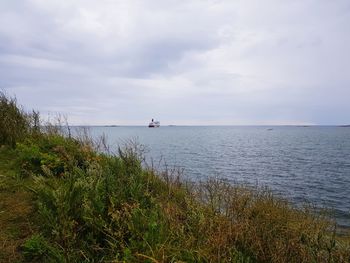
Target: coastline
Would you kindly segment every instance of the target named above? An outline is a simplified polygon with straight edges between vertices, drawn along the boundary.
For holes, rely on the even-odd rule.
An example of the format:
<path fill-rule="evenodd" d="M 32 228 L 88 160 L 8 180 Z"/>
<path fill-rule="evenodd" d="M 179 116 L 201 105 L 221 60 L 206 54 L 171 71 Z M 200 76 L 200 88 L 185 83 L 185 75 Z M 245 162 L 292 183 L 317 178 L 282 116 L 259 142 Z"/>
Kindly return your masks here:
<path fill-rule="evenodd" d="M 214 178 L 196 183 L 191 183 L 181 178 L 181 171 L 174 169 L 160 171 L 142 166 L 142 147 L 131 140 L 115 154 L 104 154 L 101 150 L 105 145 L 102 137 L 100 141 L 85 136 L 76 138 L 64 133 L 63 127 L 54 124 L 45 126 L 35 125 L 35 117 L 19 111 L 16 104 L 9 105 L 7 98 L 2 98 L 2 108 L 12 122 L 2 126 L 8 128 L 1 132 L 8 135 L 2 137 L 0 153 L 1 173 L 5 175 L 1 183 L 1 195 L 9 197 L 8 205 L 3 211 L 2 229 L 12 229 L 26 221 L 30 230 L 23 236 L 14 236 L 12 232 L 6 234 L 7 240 L 2 244 L 6 252 L 15 249 L 15 253 L 2 254 L 4 261 L 19 260 L 26 262 L 75 262 L 88 261 L 161 262 L 181 261 L 186 262 L 312 262 L 326 262 L 330 260 L 337 262 L 347 262 L 350 258 L 349 235 L 337 236 L 335 224 L 322 213 L 318 213 L 310 206 L 297 209 L 287 201 L 272 194 L 268 189 L 234 185 L 222 180 Z M 8 206 L 22 207 L 18 211 Z M 31 214 L 30 222 L 23 218 Z M 28 123 L 28 116 L 33 119 Z"/>

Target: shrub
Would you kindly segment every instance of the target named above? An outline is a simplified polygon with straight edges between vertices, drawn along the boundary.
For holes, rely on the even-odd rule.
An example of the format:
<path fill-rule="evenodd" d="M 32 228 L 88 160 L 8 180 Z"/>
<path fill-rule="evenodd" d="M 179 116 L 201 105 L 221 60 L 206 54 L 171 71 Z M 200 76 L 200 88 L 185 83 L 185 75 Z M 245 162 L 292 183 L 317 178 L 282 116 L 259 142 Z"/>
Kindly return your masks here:
<path fill-rule="evenodd" d="M 18 162 L 24 175 L 33 174 L 38 174 L 45 175 L 44 170 L 49 170 L 54 176 L 63 176 L 65 172 L 71 171 L 76 167 L 86 169 L 89 162 L 92 162 L 98 159 L 97 155 L 93 152 L 92 148 L 72 138 L 66 138 L 61 135 L 51 135 L 43 134 L 39 137 L 33 138 L 27 138 L 23 143 L 17 143 Z"/>
<path fill-rule="evenodd" d="M 101 166 L 92 166 L 85 171 L 78 168 L 71 172 L 65 174 L 65 180 L 54 177 L 44 178 L 39 176 L 36 180 L 37 187 L 35 191 L 38 195 L 38 211 L 43 221 L 43 230 L 47 235 L 52 237 L 55 246 L 63 248 L 63 253 L 72 261 L 81 261 L 83 257 L 103 259 L 101 258 L 129 257 L 127 252 L 130 246 L 136 250 L 149 249 L 148 244 L 152 245 L 158 241 L 159 233 L 161 229 L 157 222 L 160 216 L 159 209 L 151 198 L 146 198 L 143 194 L 146 186 L 143 179 L 138 177 L 143 177 L 141 170 L 132 176 L 122 173 L 128 170 L 123 161 L 117 158 L 113 158 L 106 161 L 104 170 Z"/>
<path fill-rule="evenodd" d="M 0 145 L 8 145 L 15 148 L 16 142 L 20 141 L 24 139 L 28 133 L 30 125 L 29 120 L 28 122 L 28 117 L 22 109 L 18 106 L 15 98 L 10 98 L 2 92 L 0 92 Z"/>

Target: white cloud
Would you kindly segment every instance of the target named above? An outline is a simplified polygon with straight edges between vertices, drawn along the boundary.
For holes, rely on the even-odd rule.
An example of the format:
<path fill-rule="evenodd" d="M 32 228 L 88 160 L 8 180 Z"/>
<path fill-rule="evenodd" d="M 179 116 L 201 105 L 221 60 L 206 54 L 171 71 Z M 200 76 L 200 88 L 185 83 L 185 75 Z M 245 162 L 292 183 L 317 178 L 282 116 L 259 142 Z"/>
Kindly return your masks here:
<path fill-rule="evenodd" d="M 156 116 L 164 123 L 203 124 L 218 124 L 311 123 L 328 124 L 349 122 L 346 112 L 350 110 L 345 98 L 350 96 L 348 70 L 350 63 L 349 43 L 350 3 L 344 0 L 328 1 L 304 0 L 293 1 L 259 0 L 241 1 L 148 1 L 76 0 L 72 1 L 44 0 L 19 1 L 3 1 L 0 5 L 0 87 L 16 94 L 20 101 L 27 107 L 37 108 L 43 112 L 59 111 L 68 114 L 75 123 L 94 124 L 112 123 L 125 124 L 142 124 L 151 117 Z"/>

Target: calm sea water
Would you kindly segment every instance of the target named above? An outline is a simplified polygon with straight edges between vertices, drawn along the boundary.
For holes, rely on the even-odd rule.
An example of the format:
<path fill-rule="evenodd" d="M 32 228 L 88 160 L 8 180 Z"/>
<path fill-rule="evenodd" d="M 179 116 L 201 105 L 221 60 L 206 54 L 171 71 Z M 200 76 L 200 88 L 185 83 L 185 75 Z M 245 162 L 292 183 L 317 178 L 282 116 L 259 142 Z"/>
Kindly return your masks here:
<path fill-rule="evenodd" d="M 254 126 L 231 126 L 189 127 L 175 126 L 173 127 L 163 127 L 150 129 L 146 127 L 91 127 L 92 136 L 106 135 L 110 145 L 115 146 L 130 138 L 135 138 L 149 149 L 147 156 L 155 161 L 164 160 L 170 165 L 175 165 L 184 169 L 184 176 L 193 180 L 203 179 L 212 176 L 224 178 L 234 182 L 242 182 L 257 185 L 267 186 L 276 193 L 286 197 L 296 204 L 300 204 L 304 201 L 312 202 L 318 206 L 331 208 L 340 225 L 350 227 L 350 128 L 323 126 L 311 127 L 277 126 L 272 127 Z"/>

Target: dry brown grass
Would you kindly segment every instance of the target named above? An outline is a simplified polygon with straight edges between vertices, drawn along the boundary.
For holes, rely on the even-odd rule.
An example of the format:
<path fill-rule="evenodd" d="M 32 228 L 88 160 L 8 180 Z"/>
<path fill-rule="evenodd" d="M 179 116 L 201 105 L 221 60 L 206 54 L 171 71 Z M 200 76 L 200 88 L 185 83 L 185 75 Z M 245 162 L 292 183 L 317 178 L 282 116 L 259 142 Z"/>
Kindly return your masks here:
<path fill-rule="evenodd" d="M 321 262 L 350 262 L 350 249 L 349 236 L 338 237 L 335 233 L 334 224 L 325 216 L 316 212 L 312 207 L 306 206 L 302 209 L 293 207 L 288 201 L 275 197 L 269 190 L 261 188 L 251 188 L 240 185 L 234 185 L 221 180 L 212 179 L 195 185 L 187 189 L 187 194 L 175 196 L 183 190 L 172 185 L 172 190 L 168 192 L 169 198 L 160 199 L 169 227 L 174 239 L 178 239 L 182 245 L 183 251 L 189 251 L 192 255 L 196 255 L 195 261 L 202 260 L 206 262 Z M 164 254 L 168 255 L 174 253 L 166 246 L 156 253 L 158 259 Z M 169 257 L 163 262 L 170 262 Z"/>

